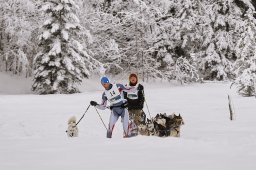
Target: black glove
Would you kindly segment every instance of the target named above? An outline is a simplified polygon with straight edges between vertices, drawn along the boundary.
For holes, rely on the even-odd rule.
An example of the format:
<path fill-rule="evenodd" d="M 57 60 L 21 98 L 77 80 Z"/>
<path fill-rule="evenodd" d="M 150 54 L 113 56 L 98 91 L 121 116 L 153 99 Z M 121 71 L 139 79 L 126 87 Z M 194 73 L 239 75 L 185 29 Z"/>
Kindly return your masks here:
<path fill-rule="evenodd" d="M 90 101 L 90 105 L 94 106 L 98 105 L 97 102 L 93 101 Z"/>
<path fill-rule="evenodd" d="M 137 89 L 139 90 L 139 91 L 144 89 L 145 88 L 141 85 L 139 85 Z"/>
<path fill-rule="evenodd" d="M 108 107 L 110 108 L 111 111 L 113 108 L 113 106 Z"/>
<path fill-rule="evenodd" d="M 121 108 L 125 108 L 128 107 L 128 103 L 126 102 L 127 103 L 123 103 L 121 106 Z"/>

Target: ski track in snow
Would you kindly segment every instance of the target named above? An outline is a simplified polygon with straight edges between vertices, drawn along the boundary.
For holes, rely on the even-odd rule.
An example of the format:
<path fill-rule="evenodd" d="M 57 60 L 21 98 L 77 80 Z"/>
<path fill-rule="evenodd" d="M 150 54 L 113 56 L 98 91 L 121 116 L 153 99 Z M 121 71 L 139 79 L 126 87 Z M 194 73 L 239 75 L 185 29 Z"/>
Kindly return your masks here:
<path fill-rule="evenodd" d="M 0 167 L 4 170 L 66 170 L 70 169 L 83 170 L 87 169 L 126 170 L 156 169 L 167 170 L 171 169 L 208 170 L 225 170 L 229 169 L 236 170 L 256 170 L 256 165 L 254 161 L 256 157 L 256 101 L 255 97 L 245 98 L 232 94 L 237 120 L 229 121 L 229 115 L 227 93 L 229 85 L 225 83 L 208 83 L 183 86 L 156 86 L 145 84 L 146 99 L 152 116 L 158 113 L 165 113 L 170 114 L 174 112 L 179 113 L 183 116 L 185 124 L 181 129 L 181 138 L 170 137 L 166 138 L 140 136 L 126 139 L 122 138 L 122 126 L 119 119 L 114 130 L 112 139 L 106 139 L 106 131 L 93 107 L 91 107 L 79 125 L 79 138 L 68 138 L 65 133 L 68 118 L 74 115 L 79 120 L 91 100 L 101 101 L 102 90 L 96 89 L 91 89 L 79 94 L 67 95 L 34 95 L 30 94 L 22 95 L 0 95 Z M 108 124 L 109 110 L 99 111 L 105 123 Z M 143 108 L 149 118 L 146 107 Z"/>

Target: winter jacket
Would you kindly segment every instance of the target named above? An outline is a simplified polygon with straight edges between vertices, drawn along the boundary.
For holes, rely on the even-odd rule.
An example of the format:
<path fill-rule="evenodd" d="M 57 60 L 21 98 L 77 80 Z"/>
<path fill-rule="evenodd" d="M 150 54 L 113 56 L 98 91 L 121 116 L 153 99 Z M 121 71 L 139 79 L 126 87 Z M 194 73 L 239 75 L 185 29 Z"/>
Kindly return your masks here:
<path fill-rule="evenodd" d="M 138 98 L 136 99 L 130 99 L 128 96 L 128 92 L 124 92 L 123 95 L 124 93 L 124 98 L 127 100 L 128 104 L 128 110 L 136 109 L 137 111 L 137 109 L 142 110 L 144 105 L 145 98 L 144 97 L 144 89 L 143 85 L 139 84 L 138 85 L 135 90 L 137 91 L 137 94 Z M 138 90 L 139 89 L 141 90 Z"/>

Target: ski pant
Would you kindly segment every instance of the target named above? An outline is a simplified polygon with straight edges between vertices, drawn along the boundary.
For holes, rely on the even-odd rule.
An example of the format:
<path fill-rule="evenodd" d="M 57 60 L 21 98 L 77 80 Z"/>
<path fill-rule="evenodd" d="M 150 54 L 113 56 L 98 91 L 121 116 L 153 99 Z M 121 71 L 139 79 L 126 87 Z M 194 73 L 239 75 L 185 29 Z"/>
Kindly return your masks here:
<path fill-rule="evenodd" d="M 107 135 L 107 138 L 111 138 L 112 136 L 112 134 L 115 124 L 120 116 L 121 116 L 123 126 L 124 136 L 125 137 L 129 136 L 128 135 L 128 130 L 129 118 L 129 114 L 127 109 L 126 108 L 118 107 L 114 107 L 111 112 L 110 119 L 109 118 L 109 123 Z"/>
<path fill-rule="evenodd" d="M 137 126 L 140 125 L 141 120 L 143 112 L 143 110 L 139 109 L 133 109 L 129 110 L 129 116 L 132 120 L 133 119 L 134 122 Z"/>

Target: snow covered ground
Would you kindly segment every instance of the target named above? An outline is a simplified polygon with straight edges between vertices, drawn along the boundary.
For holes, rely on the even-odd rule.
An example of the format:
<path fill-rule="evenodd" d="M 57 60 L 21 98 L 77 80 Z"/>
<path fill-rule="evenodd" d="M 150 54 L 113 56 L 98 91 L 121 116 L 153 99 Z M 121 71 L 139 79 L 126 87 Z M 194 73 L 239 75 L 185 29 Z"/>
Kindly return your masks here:
<path fill-rule="evenodd" d="M 185 123 L 181 130 L 181 138 L 172 137 L 164 138 L 140 136 L 132 138 L 122 138 L 122 127 L 119 120 L 114 130 L 113 139 L 106 139 L 106 131 L 99 118 L 94 108 L 90 108 L 79 125 L 79 138 L 68 138 L 65 133 L 68 118 L 74 115 L 79 119 L 88 105 L 90 100 L 100 101 L 102 90 L 99 83 L 87 82 L 88 86 L 83 88 L 83 93 L 70 95 L 37 95 L 29 94 L 29 88 L 18 86 L 16 81 L 2 75 L 0 79 L 0 169 L 5 170 L 92 170 L 96 169 L 115 170 L 139 170 L 143 169 L 156 170 L 226 170 L 256 170 L 256 159 L 256 101 L 255 97 L 243 98 L 232 93 L 236 114 L 236 121 L 230 121 L 229 116 L 227 95 L 229 83 L 209 83 L 180 86 L 145 84 L 146 99 L 152 115 L 162 112 L 170 114 L 174 112 L 179 113 L 183 116 Z M 105 123 L 108 124 L 109 110 L 99 111 Z M 24 83 L 29 84 L 29 81 Z"/>

